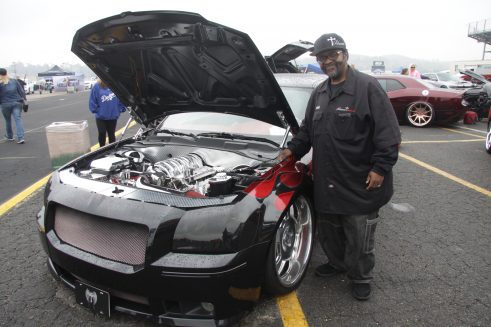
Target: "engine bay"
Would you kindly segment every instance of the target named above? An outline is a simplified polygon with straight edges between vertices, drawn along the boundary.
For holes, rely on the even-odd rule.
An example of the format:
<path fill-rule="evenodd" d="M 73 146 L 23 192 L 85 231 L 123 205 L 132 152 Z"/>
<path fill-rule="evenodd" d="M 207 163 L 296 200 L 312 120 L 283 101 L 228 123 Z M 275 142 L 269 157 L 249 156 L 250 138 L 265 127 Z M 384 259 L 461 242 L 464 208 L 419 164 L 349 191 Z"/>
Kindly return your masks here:
<path fill-rule="evenodd" d="M 272 159 L 266 160 L 253 159 L 230 151 L 174 145 L 164 146 L 140 147 L 124 146 L 119 149 L 106 152 L 92 160 L 85 162 L 73 171 L 78 177 L 101 182 L 169 193 L 175 193 L 195 197 L 212 197 L 228 195 L 241 191 L 271 168 L 274 164 Z"/>

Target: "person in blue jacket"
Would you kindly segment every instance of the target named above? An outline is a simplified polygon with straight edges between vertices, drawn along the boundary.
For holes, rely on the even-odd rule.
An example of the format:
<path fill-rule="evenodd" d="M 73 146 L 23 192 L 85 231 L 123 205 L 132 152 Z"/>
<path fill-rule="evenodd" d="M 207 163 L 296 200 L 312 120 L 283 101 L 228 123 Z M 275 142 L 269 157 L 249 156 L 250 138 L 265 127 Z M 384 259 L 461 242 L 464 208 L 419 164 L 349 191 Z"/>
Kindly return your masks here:
<path fill-rule="evenodd" d="M 11 119 L 13 115 L 16 126 L 17 144 L 24 144 L 24 129 L 21 115 L 23 104 L 26 100 L 26 96 L 23 88 L 16 79 L 11 79 L 7 74 L 7 70 L 3 68 L 0 68 L 0 107 L 5 120 L 6 130 L 5 138 L 9 141 L 14 141 Z"/>
<path fill-rule="evenodd" d="M 100 147 L 104 146 L 106 143 L 106 134 L 111 144 L 115 141 L 115 132 L 117 121 L 121 113 L 126 111 L 126 107 L 124 105 L 102 80 L 98 80 L 98 81 L 91 90 L 89 102 L 89 109 L 95 116 L 98 133 L 98 140 Z"/>

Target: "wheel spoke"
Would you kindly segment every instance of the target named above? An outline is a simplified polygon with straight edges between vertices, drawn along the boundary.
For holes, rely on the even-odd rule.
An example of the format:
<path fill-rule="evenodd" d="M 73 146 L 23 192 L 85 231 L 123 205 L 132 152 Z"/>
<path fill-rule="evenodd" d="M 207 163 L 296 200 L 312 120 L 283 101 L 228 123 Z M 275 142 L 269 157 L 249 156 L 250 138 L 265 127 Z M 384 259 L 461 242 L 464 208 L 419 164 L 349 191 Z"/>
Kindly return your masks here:
<path fill-rule="evenodd" d="M 407 113 L 407 117 L 409 121 L 412 125 L 422 127 L 420 126 L 425 126 L 431 122 L 433 115 L 433 109 L 427 104 L 416 103 L 409 107 Z"/>
<path fill-rule="evenodd" d="M 283 272 L 284 268 L 285 270 L 285 266 L 287 262 L 288 261 L 282 260 L 281 261 L 277 263 L 276 267 L 276 271 L 277 271 L 279 276 L 281 276 Z"/>
<path fill-rule="evenodd" d="M 296 284 L 303 275 L 307 265 L 311 250 L 313 237 L 312 212 L 308 203 L 305 198 L 299 196 L 288 209 L 279 226 L 276 233 L 274 248 L 274 265 L 277 277 L 279 282 L 286 287 L 290 287 Z"/>

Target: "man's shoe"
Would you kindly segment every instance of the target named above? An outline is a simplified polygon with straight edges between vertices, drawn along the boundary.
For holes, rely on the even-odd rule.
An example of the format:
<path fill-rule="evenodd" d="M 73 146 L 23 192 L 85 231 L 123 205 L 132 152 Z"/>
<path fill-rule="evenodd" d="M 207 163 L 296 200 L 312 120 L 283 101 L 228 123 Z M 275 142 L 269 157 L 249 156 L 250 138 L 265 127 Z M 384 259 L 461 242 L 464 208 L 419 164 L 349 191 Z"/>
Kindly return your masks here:
<path fill-rule="evenodd" d="M 316 275 L 320 277 L 331 277 L 342 272 L 334 267 L 328 263 L 316 267 L 315 271 L 315 275 Z"/>
<path fill-rule="evenodd" d="M 13 137 L 9 138 L 9 137 L 5 135 L 6 140 L 10 141 L 14 141 L 14 138 Z"/>
<path fill-rule="evenodd" d="M 356 299 L 362 301 L 368 300 L 370 298 L 371 290 L 371 285 L 368 283 L 353 283 L 352 286 L 352 296 Z"/>
<path fill-rule="evenodd" d="M 24 139 L 22 139 L 18 141 L 17 144 L 24 144 L 25 143 Z"/>

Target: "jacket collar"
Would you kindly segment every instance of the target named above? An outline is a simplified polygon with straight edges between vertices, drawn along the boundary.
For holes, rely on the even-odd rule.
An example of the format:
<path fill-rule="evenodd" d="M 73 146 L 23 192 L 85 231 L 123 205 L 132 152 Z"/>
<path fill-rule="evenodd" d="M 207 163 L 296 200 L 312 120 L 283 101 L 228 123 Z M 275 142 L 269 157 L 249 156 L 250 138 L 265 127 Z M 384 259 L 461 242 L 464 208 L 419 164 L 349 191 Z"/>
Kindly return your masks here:
<path fill-rule="evenodd" d="M 341 91 L 348 94 L 353 95 L 355 94 L 355 85 L 356 79 L 358 72 L 354 70 L 348 65 L 347 70 L 347 76 L 342 86 L 342 90 Z M 329 92 L 329 88 L 331 80 L 327 79 L 325 84 L 324 82 L 322 87 L 320 87 L 319 91 L 322 92 Z"/>

